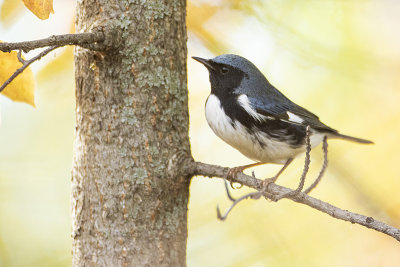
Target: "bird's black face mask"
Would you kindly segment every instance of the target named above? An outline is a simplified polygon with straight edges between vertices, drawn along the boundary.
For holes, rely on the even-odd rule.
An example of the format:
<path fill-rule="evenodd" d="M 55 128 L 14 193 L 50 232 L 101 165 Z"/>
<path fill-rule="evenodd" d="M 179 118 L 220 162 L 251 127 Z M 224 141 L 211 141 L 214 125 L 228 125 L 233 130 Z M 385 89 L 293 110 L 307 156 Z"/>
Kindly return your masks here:
<path fill-rule="evenodd" d="M 238 69 L 231 66 L 227 66 L 222 64 L 212 63 L 213 69 L 209 69 L 209 74 L 211 86 L 211 92 L 216 95 L 221 97 L 234 94 L 235 89 L 239 87 L 242 81 L 245 76 L 244 72 Z"/>
<path fill-rule="evenodd" d="M 226 64 L 217 63 L 210 59 L 206 59 L 198 57 L 194 57 L 192 58 L 201 63 L 208 69 L 209 73 L 209 77 L 211 85 L 211 92 L 219 97 L 228 96 L 233 94 L 236 88 L 238 88 L 242 80 L 246 75 L 242 70 Z"/>

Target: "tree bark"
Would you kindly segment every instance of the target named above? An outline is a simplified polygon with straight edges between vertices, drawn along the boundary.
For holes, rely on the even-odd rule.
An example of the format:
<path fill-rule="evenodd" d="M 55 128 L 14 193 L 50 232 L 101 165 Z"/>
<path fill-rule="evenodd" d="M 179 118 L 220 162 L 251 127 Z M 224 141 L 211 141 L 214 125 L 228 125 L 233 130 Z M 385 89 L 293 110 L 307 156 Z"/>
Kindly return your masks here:
<path fill-rule="evenodd" d="M 78 32 L 91 32 L 94 28 L 106 29 L 113 48 L 103 52 L 95 52 L 77 47 L 75 55 L 76 81 L 76 131 L 75 135 L 71 206 L 72 218 L 72 241 L 73 266 L 186 266 L 187 212 L 189 177 L 182 170 L 179 159 L 182 152 L 189 155 L 186 65 L 186 0 L 125 1 L 78 0 L 76 28 Z"/>

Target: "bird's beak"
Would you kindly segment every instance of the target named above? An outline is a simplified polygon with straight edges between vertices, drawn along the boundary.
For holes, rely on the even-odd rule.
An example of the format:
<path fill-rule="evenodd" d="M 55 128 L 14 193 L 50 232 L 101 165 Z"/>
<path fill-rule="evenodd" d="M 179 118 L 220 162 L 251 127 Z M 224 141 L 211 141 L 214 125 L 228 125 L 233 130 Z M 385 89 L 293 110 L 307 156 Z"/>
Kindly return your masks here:
<path fill-rule="evenodd" d="M 214 66 L 211 63 L 209 59 L 199 58 L 201 57 L 195 57 L 193 56 L 192 58 L 197 61 L 201 63 L 209 69 L 214 70 L 215 70 Z"/>

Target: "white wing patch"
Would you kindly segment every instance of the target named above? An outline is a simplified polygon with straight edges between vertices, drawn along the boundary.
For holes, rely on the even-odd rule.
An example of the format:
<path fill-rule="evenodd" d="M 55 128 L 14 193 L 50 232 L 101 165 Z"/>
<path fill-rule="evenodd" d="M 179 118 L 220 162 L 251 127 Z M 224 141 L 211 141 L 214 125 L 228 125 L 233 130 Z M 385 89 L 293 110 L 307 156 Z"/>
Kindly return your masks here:
<path fill-rule="evenodd" d="M 238 102 L 243 109 L 248 113 L 255 119 L 261 122 L 266 120 L 267 119 L 271 119 L 271 118 L 258 113 L 252 108 L 248 98 L 244 93 L 237 98 Z"/>
<path fill-rule="evenodd" d="M 288 118 L 289 116 L 288 121 L 291 122 L 302 124 L 300 123 L 304 122 L 304 120 L 298 116 L 290 112 L 287 112 Z"/>

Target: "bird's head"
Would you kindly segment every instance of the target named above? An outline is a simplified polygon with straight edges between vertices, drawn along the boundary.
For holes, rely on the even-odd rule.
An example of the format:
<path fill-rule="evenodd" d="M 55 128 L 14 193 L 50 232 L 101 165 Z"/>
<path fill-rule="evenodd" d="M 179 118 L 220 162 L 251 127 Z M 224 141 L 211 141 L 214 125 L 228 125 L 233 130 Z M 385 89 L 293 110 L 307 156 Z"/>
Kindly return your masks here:
<path fill-rule="evenodd" d="M 239 94 L 243 93 L 243 84 L 250 84 L 265 83 L 266 80 L 262 73 L 258 70 L 256 66 L 248 60 L 240 56 L 232 54 L 224 54 L 211 59 L 206 59 L 198 57 L 192 57 L 196 60 L 203 64 L 208 69 L 211 83 L 211 90 L 213 94 L 220 95 Z"/>

